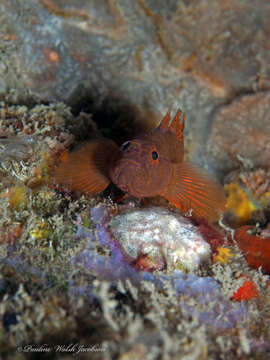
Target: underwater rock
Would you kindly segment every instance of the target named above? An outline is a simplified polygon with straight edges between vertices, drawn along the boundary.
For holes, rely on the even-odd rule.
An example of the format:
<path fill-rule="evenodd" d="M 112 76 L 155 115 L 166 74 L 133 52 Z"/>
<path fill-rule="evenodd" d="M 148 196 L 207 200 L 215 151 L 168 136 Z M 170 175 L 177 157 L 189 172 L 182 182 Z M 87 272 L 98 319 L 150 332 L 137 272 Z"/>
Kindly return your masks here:
<path fill-rule="evenodd" d="M 137 270 L 153 271 L 154 270 L 165 270 L 170 272 L 176 269 L 181 269 L 185 271 L 195 271 L 201 266 L 210 262 L 212 253 L 210 243 L 202 235 L 197 227 L 187 218 L 159 207 L 152 207 L 141 209 L 126 206 L 119 208 L 116 213 L 114 208 L 102 205 L 91 208 L 91 220 L 95 223 L 96 231 L 88 230 L 79 224 L 77 235 L 78 239 L 87 237 L 91 240 L 86 246 L 84 251 L 80 255 L 81 259 L 86 258 L 86 266 L 94 270 L 100 269 L 104 268 L 103 275 L 106 273 L 111 277 L 111 272 L 115 272 L 116 268 L 119 277 L 126 277 L 128 272 L 131 277 L 137 277 Z M 99 244 L 110 249 L 110 255 L 108 258 L 100 256 L 93 251 L 93 241 L 98 240 Z"/>
<path fill-rule="evenodd" d="M 266 169 L 258 168 L 251 171 L 242 171 L 240 174 L 240 179 L 256 198 L 263 200 L 264 203 L 267 203 L 267 201 L 270 201 L 270 169 L 268 168 Z"/>
<path fill-rule="evenodd" d="M 192 149 L 200 156 L 211 125 L 213 110 L 222 103 L 227 103 L 240 93 L 255 91 L 265 91 L 270 89 L 269 75 L 270 69 L 269 52 L 267 48 L 269 33 L 268 21 L 270 8 L 269 2 L 262 0 L 253 1 L 247 0 L 242 3 L 205 0 L 191 2 L 172 0 L 168 2 L 144 0 L 134 1 L 89 1 L 79 0 L 75 2 L 50 0 L 28 1 L 5 0 L 0 2 L 0 49 L 1 53 L 0 66 L 0 96 L 4 96 L 11 89 L 15 90 L 9 97 L 16 103 L 23 98 L 35 97 L 43 102 L 59 100 L 75 107 L 77 111 L 83 109 L 89 112 L 106 114 L 109 119 L 118 118 L 121 113 L 131 127 L 129 119 L 139 118 L 144 124 L 149 119 L 154 121 L 169 108 L 175 109 L 181 107 L 189 114 L 190 122 L 187 131 L 192 131 Z"/>
<path fill-rule="evenodd" d="M 157 207 L 143 209 L 137 209 L 129 210 L 112 218 L 109 224 L 109 229 L 119 245 L 121 249 L 131 262 L 135 263 L 138 268 L 150 270 L 173 269 L 178 268 L 192 271 L 199 268 L 199 266 L 210 260 L 211 252 L 210 246 L 205 240 L 194 225 L 186 218 L 182 216 Z"/>
<path fill-rule="evenodd" d="M 185 257 L 186 264 L 195 268 L 199 266 L 200 256 L 205 259 L 210 256 L 210 245 L 204 243 L 204 239 L 198 231 L 197 227 L 191 224 L 189 219 L 173 213 L 158 207 L 139 209 L 128 205 L 116 208 L 106 204 L 100 204 L 90 209 L 90 217 L 96 228 L 85 228 L 79 220 L 78 226 L 77 237 L 81 245 L 71 259 L 71 265 L 76 269 L 80 268 L 83 273 L 95 275 L 99 281 L 107 280 L 112 284 L 116 284 L 120 280 L 124 282 L 131 282 L 136 289 L 147 288 L 154 292 L 162 290 L 169 293 L 171 298 L 178 303 L 178 297 L 184 313 L 197 319 L 198 323 L 217 329 L 229 329 L 245 323 L 250 316 L 248 308 L 243 304 L 232 303 L 222 292 L 221 285 L 216 279 L 209 277 L 200 277 L 193 273 L 186 273 L 174 268 L 166 273 L 159 271 L 152 273 L 148 271 L 139 271 L 133 265 L 139 265 L 132 259 L 131 255 L 135 258 L 139 256 L 139 251 L 142 239 L 150 240 L 150 235 L 152 231 L 152 237 L 157 237 L 153 230 L 158 228 L 168 244 L 163 244 L 164 249 L 175 243 L 179 248 L 179 252 L 175 255 L 180 259 L 179 254 L 182 250 Z M 160 260 L 159 256 L 162 251 L 162 246 L 158 251 L 151 242 L 145 242 L 154 255 L 152 261 L 145 262 L 149 269 L 149 265 L 161 265 L 161 261 L 168 261 L 168 255 L 164 252 L 164 259 Z M 77 288 L 70 278 L 70 288 L 75 295 L 83 292 L 93 297 L 93 287 L 90 282 L 89 288 Z M 196 254 L 196 246 L 188 250 L 183 248 L 188 247 L 188 242 L 195 238 L 199 249 L 201 245 L 203 250 L 200 254 Z M 132 235 L 128 241 L 128 228 L 136 231 L 138 244 L 134 244 L 135 240 Z M 135 248 L 127 248 L 130 240 Z M 126 243 L 126 249 L 120 248 L 121 243 Z M 177 242 L 173 237 L 173 233 L 179 237 Z M 173 255 L 171 252 L 171 260 L 175 266 Z M 195 258 L 189 259 L 188 255 L 192 255 Z M 111 232 L 117 233 L 117 239 Z M 144 225 L 147 218 L 149 225 Z M 142 234 L 148 231 L 146 237 Z M 195 230 L 195 234 L 189 234 Z M 171 247 L 168 252 L 173 251 Z"/>
<path fill-rule="evenodd" d="M 237 229 L 234 236 L 238 246 L 243 254 L 248 263 L 250 267 L 257 269 L 261 267 L 263 272 L 270 274 L 270 234 L 269 229 L 262 230 L 260 234 L 257 234 L 257 229 L 252 226 L 243 226 Z"/>
<path fill-rule="evenodd" d="M 30 136 L 10 137 L 6 136 L 8 137 L 0 137 L 0 161 L 12 160 L 16 159 L 17 160 L 25 160 L 29 158 L 33 153 L 35 145 L 37 141 L 34 136 Z"/>
<path fill-rule="evenodd" d="M 208 154 L 214 168 L 224 171 L 230 171 L 247 163 L 251 167 L 268 167 L 270 160 L 270 153 L 269 149 L 270 137 L 270 115 L 269 111 L 270 99 L 270 92 L 244 96 L 223 108 L 218 112 L 213 121 L 213 125 L 207 148 Z"/>
<path fill-rule="evenodd" d="M 175 0 L 168 2 L 141 0 L 137 2 L 103 1 L 105 2 L 78 0 L 74 3 L 51 0 L 20 2 L 12 0 L 0 2 L 0 23 L 2 23 L 0 45 L 4 49 L 0 64 L 1 88 L 6 89 L 11 87 L 31 89 L 34 94 L 41 96 L 43 101 L 57 98 L 65 102 L 71 97 L 78 100 L 82 91 L 105 94 L 116 90 L 121 96 L 139 104 L 160 104 L 160 111 L 169 100 L 174 101 L 185 93 L 185 84 L 191 82 L 192 78 L 212 93 L 213 97 L 222 98 L 230 97 L 234 92 L 247 91 L 256 86 L 260 90 L 269 89 L 269 54 L 265 46 L 268 38 L 268 23 L 266 14 L 269 13 L 269 4 L 263 0 L 257 0 L 256 8 L 253 1 L 247 0 L 240 6 L 233 2 L 224 4 L 223 0 L 218 0 L 214 3 L 210 0 L 203 0 L 196 2 L 179 2 Z M 188 97 L 187 104 L 192 100 Z"/>

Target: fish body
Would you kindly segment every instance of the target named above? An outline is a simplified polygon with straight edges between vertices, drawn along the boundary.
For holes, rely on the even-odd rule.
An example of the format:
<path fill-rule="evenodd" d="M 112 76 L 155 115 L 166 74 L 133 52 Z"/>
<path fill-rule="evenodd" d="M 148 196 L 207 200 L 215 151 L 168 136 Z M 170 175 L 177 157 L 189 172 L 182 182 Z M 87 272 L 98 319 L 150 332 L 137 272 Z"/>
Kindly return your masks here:
<path fill-rule="evenodd" d="M 111 181 L 123 191 L 129 195 L 140 198 L 162 196 L 179 208 L 185 211 L 192 209 L 195 216 L 206 218 L 214 221 L 225 208 L 225 198 L 223 189 L 202 170 L 191 164 L 184 161 L 184 138 L 183 134 L 185 122 L 185 115 L 180 122 L 182 112 L 179 110 L 172 121 L 169 112 L 163 119 L 160 125 L 150 132 L 139 137 L 126 142 L 119 147 L 111 140 L 103 138 L 90 141 L 79 149 L 69 155 L 66 161 L 56 171 L 55 182 L 65 186 L 71 190 L 78 190 L 95 195 L 104 190 Z"/>

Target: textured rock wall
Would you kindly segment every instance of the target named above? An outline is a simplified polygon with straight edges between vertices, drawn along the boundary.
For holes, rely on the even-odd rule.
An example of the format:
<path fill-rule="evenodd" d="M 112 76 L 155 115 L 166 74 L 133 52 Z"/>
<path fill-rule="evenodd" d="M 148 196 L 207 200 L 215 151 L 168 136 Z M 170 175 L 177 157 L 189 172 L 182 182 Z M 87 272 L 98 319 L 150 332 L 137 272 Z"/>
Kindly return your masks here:
<path fill-rule="evenodd" d="M 46 102 L 63 101 L 73 106 L 75 110 L 86 109 L 95 113 L 101 111 L 102 115 L 123 112 L 133 118 L 152 123 L 158 122 L 168 109 L 180 107 L 186 112 L 188 117 L 187 134 L 191 134 L 192 140 L 189 150 L 203 161 L 209 134 L 211 132 L 208 147 L 213 157 L 210 164 L 214 169 L 225 170 L 232 168 L 227 161 L 223 165 L 213 149 L 216 145 L 216 127 L 223 132 L 223 124 L 219 121 L 221 115 L 214 116 L 222 104 L 230 120 L 224 127 L 237 122 L 240 117 L 235 117 L 230 103 L 242 95 L 268 91 L 270 87 L 269 19 L 270 3 L 263 0 L 228 1 L 218 0 L 185 1 L 175 0 L 165 1 L 140 0 L 136 1 L 110 0 L 105 1 L 68 0 L 2 0 L 0 6 L 0 93 L 2 97 L 8 93 L 11 101 L 16 102 L 39 100 Z M 238 149 L 249 158 L 248 148 Z M 237 124 L 230 129 L 233 135 L 237 134 Z M 230 158 L 234 149 L 230 148 L 225 150 Z M 223 152 L 228 144 L 218 143 Z M 255 96 L 254 107 L 259 106 Z"/>

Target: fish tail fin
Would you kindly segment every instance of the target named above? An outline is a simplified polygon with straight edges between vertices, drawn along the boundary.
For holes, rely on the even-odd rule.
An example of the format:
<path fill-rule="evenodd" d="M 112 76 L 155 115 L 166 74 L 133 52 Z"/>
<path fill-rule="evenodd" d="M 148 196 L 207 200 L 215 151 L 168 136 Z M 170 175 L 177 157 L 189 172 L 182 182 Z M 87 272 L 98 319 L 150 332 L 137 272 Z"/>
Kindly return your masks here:
<path fill-rule="evenodd" d="M 185 211 L 192 209 L 194 214 L 196 217 L 205 218 L 211 221 L 217 220 L 219 216 L 225 209 L 225 195 L 222 187 L 210 178 L 204 171 L 189 163 L 183 163 L 179 164 L 174 164 L 172 177 L 170 183 L 161 195 L 177 207 Z"/>
<path fill-rule="evenodd" d="M 108 169 L 110 160 L 114 153 L 118 150 L 118 146 L 111 140 L 103 139 L 96 139 L 90 141 L 71 153 L 67 154 L 60 165 L 56 168 L 54 178 L 53 180 L 55 184 L 60 185 L 72 191 L 76 190 L 93 195 L 102 191 L 107 187 L 110 182 L 108 174 Z"/>

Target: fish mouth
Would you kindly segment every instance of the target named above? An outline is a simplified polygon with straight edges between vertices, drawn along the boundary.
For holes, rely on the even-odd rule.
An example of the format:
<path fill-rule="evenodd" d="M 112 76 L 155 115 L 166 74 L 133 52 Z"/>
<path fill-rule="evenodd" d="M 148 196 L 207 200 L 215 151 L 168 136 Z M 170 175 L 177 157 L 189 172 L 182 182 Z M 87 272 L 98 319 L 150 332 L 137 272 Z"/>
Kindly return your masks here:
<path fill-rule="evenodd" d="M 135 161 L 131 159 L 121 159 L 111 172 L 111 179 L 114 184 L 118 186 L 121 190 L 125 192 L 129 192 L 129 190 L 132 186 L 132 181 L 139 167 L 139 164 Z"/>
<path fill-rule="evenodd" d="M 131 169 L 138 169 L 140 166 L 140 164 L 136 161 L 132 159 L 128 158 L 123 158 L 117 163 L 115 171 L 120 173 L 129 172 L 133 170 Z"/>
<path fill-rule="evenodd" d="M 120 160 L 119 165 L 120 166 L 126 167 L 129 166 L 139 167 L 139 163 L 136 161 L 130 158 L 126 158 L 124 157 Z"/>

